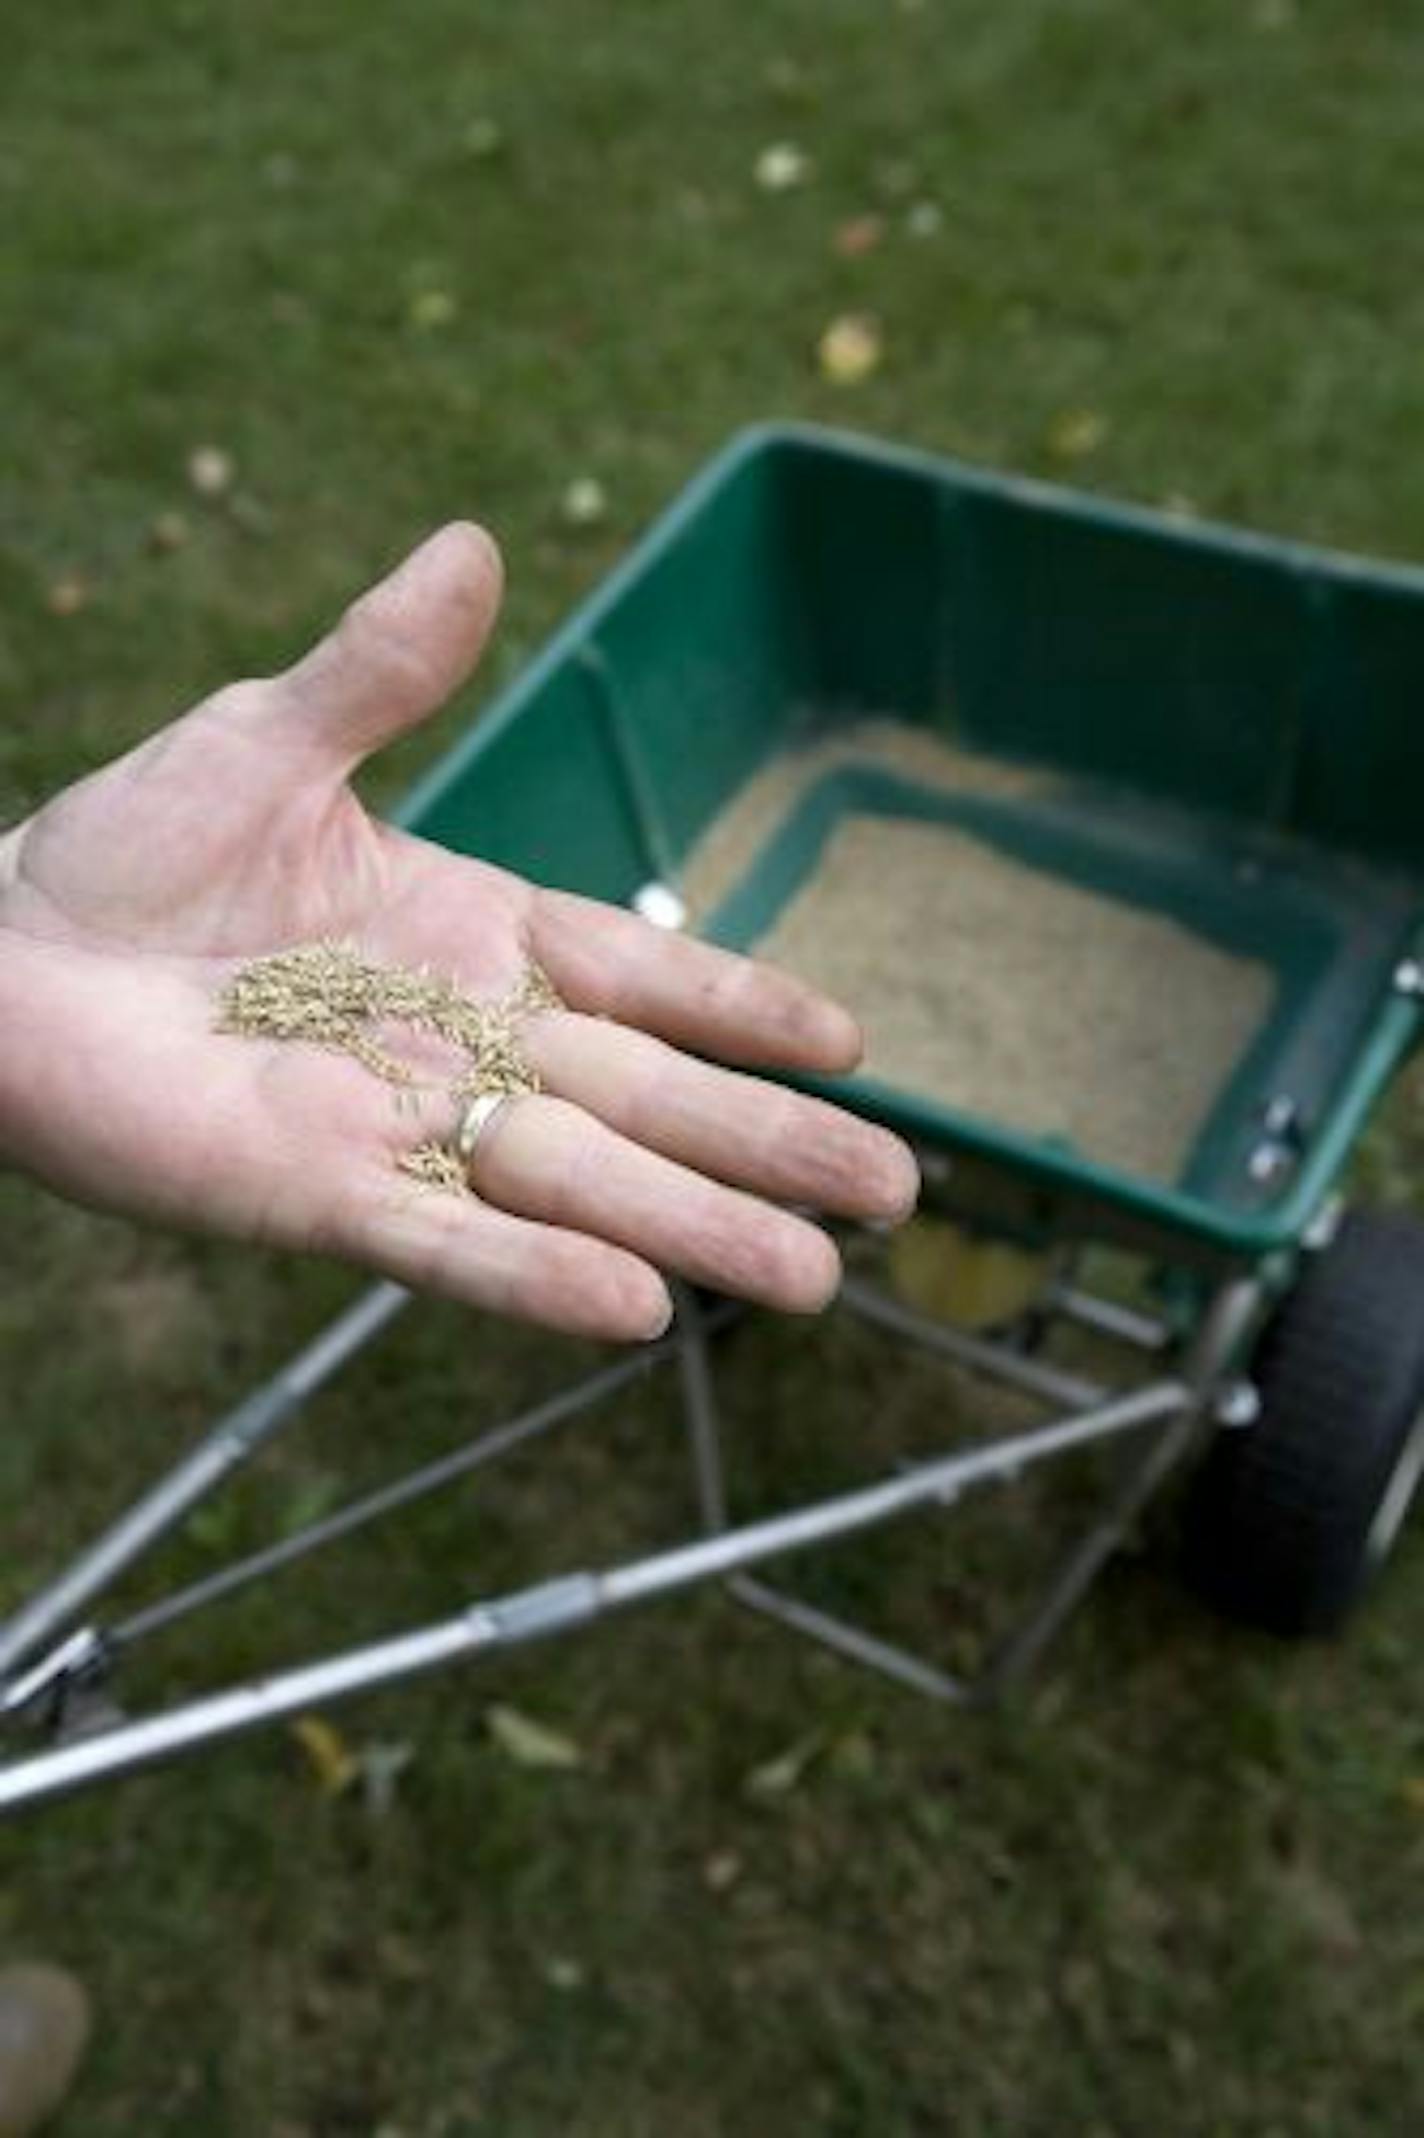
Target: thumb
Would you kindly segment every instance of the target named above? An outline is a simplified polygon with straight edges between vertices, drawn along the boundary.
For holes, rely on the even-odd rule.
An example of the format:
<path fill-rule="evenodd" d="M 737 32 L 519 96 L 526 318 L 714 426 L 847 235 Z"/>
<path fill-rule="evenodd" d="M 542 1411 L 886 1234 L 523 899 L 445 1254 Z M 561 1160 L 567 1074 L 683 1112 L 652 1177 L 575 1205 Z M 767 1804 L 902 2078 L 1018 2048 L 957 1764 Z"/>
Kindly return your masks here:
<path fill-rule="evenodd" d="M 502 567 L 494 539 L 472 523 L 455 521 L 428 538 L 391 573 L 355 600 L 332 632 L 276 681 L 283 725 L 301 724 L 314 741 L 350 767 L 438 709 L 474 668 L 495 620 L 502 592 Z"/>

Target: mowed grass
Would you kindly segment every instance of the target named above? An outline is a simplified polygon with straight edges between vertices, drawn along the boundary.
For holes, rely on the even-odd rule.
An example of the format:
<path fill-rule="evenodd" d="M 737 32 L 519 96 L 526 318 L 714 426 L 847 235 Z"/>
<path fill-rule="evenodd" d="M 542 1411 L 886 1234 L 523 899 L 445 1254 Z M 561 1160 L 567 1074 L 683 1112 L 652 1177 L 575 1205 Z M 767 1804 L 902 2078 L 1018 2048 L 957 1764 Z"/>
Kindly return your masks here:
<path fill-rule="evenodd" d="M 0 819 L 21 811 L 230 675 L 283 662 L 410 539 L 451 513 L 486 517 L 509 554 L 510 607 L 488 674 L 506 676 L 691 468 L 742 422 L 813 416 L 1312 538 L 1410 556 L 1424 548 L 1424 281 L 1417 272 L 1424 20 L 1407 0 L 1172 0 L 1170 5 L 771 0 L 755 10 L 493 5 L 95 0 L 8 24 L 0 153 L 6 472 L 0 499 Z M 1247 2138 L 1413 2133 L 1424 2124 L 1424 1726 L 1418 1702 L 1424 1551 L 1414 1536 L 1347 1645 L 1291 1653 L 1208 1624 L 1177 1591 L 1165 1534 L 1112 1573 L 1024 1701 L 990 1720 L 949 1715 L 802 1648 L 708 1597 L 334 1714 L 352 1744 L 409 1751 L 388 1809 L 320 1792 L 308 1759 L 281 1733 L 45 1813 L 0 1836 L 0 1949 L 50 1952 L 87 1976 L 101 2019 L 94 2058 L 62 2133 L 427 2138 L 817 2133 L 817 2138 Z M 155 1237 L 66 1209 L 13 1180 L 0 1187 L 2 1602 L 15 1596 L 352 1294 L 348 1274 Z M 689 1513 L 672 1387 L 650 1381 L 549 1448 L 134 1657 L 133 1693 L 150 1698 L 433 1616 L 478 1593 L 677 1534 Z M 388 1335 L 172 1560 L 192 1572 L 556 1386 L 582 1353 L 429 1306 Z M 728 1341 L 722 1382 L 746 1477 L 769 1496 L 935 1444 L 965 1391 L 833 1319 L 819 1330 L 752 1324 Z M 1047 1491 L 901 1532 L 844 1560 L 832 1587 L 943 1656 L 1009 1608 L 1073 1497 Z M 1416 1077 L 1372 1136 L 1361 1179 L 1389 1201 L 1424 1201 L 1424 1088 Z M 854 390 L 817 377 L 815 338 L 842 311 L 877 315 L 885 361 Z M 567 1772 L 518 1765 L 489 1733 L 494 1699 L 570 1736 L 583 1760 Z M 372 776 L 387 799 L 475 712 L 475 691 Z M 814 159 L 806 185 L 769 196 L 751 178 L 757 153 L 782 139 Z M 190 494 L 184 463 L 200 444 L 231 455 L 234 489 L 208 503 Z M 605 486 L 607 519 L 575 530 L 560 503 L 575 476 Z M 836 228 L 873 213 L 880 242 L 846 258 Z M 188 539 L 156 550 L 154 520 L 178 512 Z"/>

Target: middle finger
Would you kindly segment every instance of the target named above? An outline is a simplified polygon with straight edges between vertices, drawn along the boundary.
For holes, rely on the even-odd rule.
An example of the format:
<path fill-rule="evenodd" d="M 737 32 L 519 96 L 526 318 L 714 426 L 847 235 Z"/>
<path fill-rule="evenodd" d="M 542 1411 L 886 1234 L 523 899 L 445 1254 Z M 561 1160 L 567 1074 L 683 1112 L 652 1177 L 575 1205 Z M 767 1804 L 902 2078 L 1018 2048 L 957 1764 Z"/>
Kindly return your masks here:
<path fill-rule="evenodd" d="M 909 1215 L 918 1190 L 918 1171 L 908 1148 L 897 1136 L 821 1100 L 696 1059 L 653 1037 L 597 1018 L 557 1011 L 532 1019 L 523 1032 L 524 1046 L 548 1089 L 570 1099 L 624 1136 L 702 1173 L 778 1201 L 802 1204 L 835 1216 L 893 1222 Z"/>

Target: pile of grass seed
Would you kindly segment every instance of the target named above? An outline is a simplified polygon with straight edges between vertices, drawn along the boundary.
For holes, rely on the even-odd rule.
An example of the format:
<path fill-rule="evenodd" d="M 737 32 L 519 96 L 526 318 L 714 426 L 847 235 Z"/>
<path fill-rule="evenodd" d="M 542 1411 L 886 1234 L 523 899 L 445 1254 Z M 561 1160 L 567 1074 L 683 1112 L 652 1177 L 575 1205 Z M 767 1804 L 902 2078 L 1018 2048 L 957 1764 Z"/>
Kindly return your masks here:
<path fill-rule="evenodd" d="M 530 964 L 510 992 L 495 1002 L 479 1003 L 449 978 L 424 970 L 375 962 L 348 944 L 327 941 L 304 944 L 243 963 L 224 990 L 218 1004 L 217 1030 L 247 1037 L 315 1045 L 350 1056 L 383 1082 L 407 1091 L 432 1088 L 428 1072 L 394 1049 L 386 1034 L 400 1026 L 452 1049 L 455 1066 L 439 1083 L 456 1109 L 480 1095 L 515 1095 L 538 1090 L 539 1079 L 520 1046 L 519 1026 L 528 1014 L 559 1005 L 558 995 L 542 970 Z M 450 1144 L 426 1137 L 398 1158 L 399 1169 L 423 1184 L 455 1192 L 470 1190 L 465 1167 Z"/>
<path fill-rule="evenodd" d="M 1036 1136 L 1064 1138 L 1090 1158 L 1153 1180 L 1177 1180 L 1221 1090 L 1268 1013 L 1274 989 L 1270 968 L 1214 945 L 1169 918 L 1102 896 L 1018 860 L 955 826 L 857 813 L 834 829 L 816 869 L 754 949 L 848 1004 L 868 1034 L 865 1072 L 890 1085 Z M 838 766 L 860 762 L 898 771 L 936 789 L 1013 794 L 1045 789 L 1034 775 L 950 749 L 924 734 L 878 721 L 772 765 L 735 800 L 692 855 L 685 880 L 693 909 L 706 913 L 729 890 L 808 788 Z"/>

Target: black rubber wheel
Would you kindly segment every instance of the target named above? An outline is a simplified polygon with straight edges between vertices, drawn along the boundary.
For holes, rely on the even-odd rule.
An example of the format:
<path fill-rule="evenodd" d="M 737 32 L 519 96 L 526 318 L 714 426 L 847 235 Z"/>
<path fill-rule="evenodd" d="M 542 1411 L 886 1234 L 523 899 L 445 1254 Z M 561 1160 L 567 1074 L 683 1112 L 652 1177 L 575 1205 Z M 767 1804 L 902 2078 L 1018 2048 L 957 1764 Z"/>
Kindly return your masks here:
<path fill-rule="evenodd" d="M 1393 1544 L 1424 1467 L 1424 1224 L 1403 1214 L 1360 1213 L 1347 1216 L 1331 1245 L 1308 1258 L 1299 1280 L 1263 1330 L 1250 1372 L 1262 1403 L 1254 1425 L 1220 1429 L 1188 1499 L 1185 1559 L 1190 1582 L 1212 1606 L 1238 1621 L 1290 1638 L 1337 1632 Z"/>

